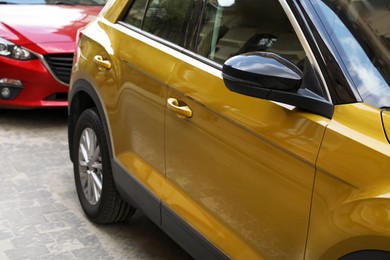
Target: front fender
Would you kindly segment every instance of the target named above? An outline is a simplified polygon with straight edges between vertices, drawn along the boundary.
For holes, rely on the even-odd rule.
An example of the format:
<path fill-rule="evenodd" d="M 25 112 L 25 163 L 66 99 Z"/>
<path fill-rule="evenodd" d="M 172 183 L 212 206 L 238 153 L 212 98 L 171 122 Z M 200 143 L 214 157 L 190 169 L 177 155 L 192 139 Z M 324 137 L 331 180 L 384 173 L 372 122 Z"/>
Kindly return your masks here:
<path fill-rule="evenodd" d="M 106 132 L 108 144 L 110 158 L 113 159 L 113 149 L 111 139 L 111 132 L 106 119 L 106 111 L 99 95 L 95 88 L 87 81 L 83 79 L 80 79 L 75 81 L 73 85 L 69 94 L 69 106 L 68 129 L 68 141 L 70 156 L 71 161 L 73 162 L 73 154 L 72 156 L 73 146 L 74 130 L 78 120 L 83 111 L 87 109 L 92 107 L 96 107 L 102 120 L 105 132 Z"/>
<path fill-rule="evenodd" d="M 361 259 L 356 257 L 364 256 L 370 254 L 388 254 L 390 251 L 390 199 L 381 195 L 357 196 L 356 189 L 345 185 L 345 189 L 336 191 L 332 190 L 333 196 L 329 190 L 327 194 L 323 193 L 315 192 L 313 199 L 312 212 L 306 254 L 306 259 L 338 259 L 349 254 L 348 259 Z"/>

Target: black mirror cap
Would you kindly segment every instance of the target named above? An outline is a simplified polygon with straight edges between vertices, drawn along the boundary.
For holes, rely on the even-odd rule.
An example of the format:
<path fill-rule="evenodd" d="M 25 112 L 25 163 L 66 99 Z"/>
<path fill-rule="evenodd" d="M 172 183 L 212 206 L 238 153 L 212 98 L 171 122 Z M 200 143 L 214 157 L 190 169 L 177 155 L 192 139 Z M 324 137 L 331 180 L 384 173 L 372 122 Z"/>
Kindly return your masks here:
<path fill-rule="evenodd" d="M 278 90 L 292 92 L 297 92 L 301 84 L 303 73 L 296 65 L 276 54 L 265 52 L 253 52 L 249 53 L 241 54 L 228 59 L 224 64 L 222 70 L 222 75 L 226 85 L 231 90 L 243 94 L 264 98 L 267 93 L 272 90 Z"/>
<path fill-rule="evenodd" d="M 275 54 L 263 52 L 256 52 L 238 55 L 231 58 L 226 61 L 222 69 L 222 74 L 224 82 L 228 89 L 234 92 L 249 96 L 280 102 L 298 107 L 298 108 L 330 118 L 333 116 L 334 106 L 329 101 L 309 90 L 304 88 L 300 88 L 303 77 L 303 72 L 294 64 Z"/>

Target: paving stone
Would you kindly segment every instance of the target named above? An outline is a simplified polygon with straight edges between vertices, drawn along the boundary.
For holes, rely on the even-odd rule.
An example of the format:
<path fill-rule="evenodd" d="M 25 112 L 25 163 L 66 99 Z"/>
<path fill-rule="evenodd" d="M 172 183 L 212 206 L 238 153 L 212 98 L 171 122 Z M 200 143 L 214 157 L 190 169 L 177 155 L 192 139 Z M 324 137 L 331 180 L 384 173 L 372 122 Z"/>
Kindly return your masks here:
<path fill-rule="evenodd" d="M 31 260 L 40 259 L 71 260 L 152 259 L 191 259 L 188 255 L 150 221 L 144 217 L 128 222 L 120 223 L 113 225 L 95 225 L 86 218 L 79 204 L 74 184 L 73 169 L 69 159 L 67 139 L 67 113 L 66 109 L 42 110 L 8 110 L 0 109 L 0 260 Z"/>
<path fill-rule="evenodd" d="M 15 237 L 14 233 L 12 231 L 9 227 L 4 227 L 3 225 L 0 229 L 0 241 L 7 240 L 9 240 Z M 1 243 L 0 245 L 1 247 Z"/>

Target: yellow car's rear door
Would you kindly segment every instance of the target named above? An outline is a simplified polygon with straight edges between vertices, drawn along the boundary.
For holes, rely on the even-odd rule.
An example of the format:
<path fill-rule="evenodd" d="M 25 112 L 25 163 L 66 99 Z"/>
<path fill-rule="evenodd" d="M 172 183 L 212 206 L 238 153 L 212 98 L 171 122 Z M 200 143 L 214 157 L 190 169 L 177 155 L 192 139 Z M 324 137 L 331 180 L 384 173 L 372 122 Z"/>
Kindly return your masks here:
<path fill-rule="evenodd" d="M 144 10 L 146 1 L 137 1 L 127 18 L 120 22 L 113 25 L 110 31 L 110 37 L 115 66 L 119 68 L 116 76 L 117 82 L 106 84 L 111 87 L 118 86 L 111 93 L 115 93 L 107 110 L 112 130 L 115 158 L 122 169 L 117 170 L 134 178 L 139 185 L 124 188 L 131 193 L 130 198 L 138 207 L 142 208 L 149 217 L 157 223 L 160 223 L 160 204 L 165 175 L 164 140 L 164 126 L 166 91 L 166 85 L 175 61 L 173 57 L 165 51 L 171 49 L 151 39 L 143 32 L 137 29 L 138 23 L 142 16 L 134 15 Z M 106 93 L 110 93 L 110 89 L 108 88 Z"/>

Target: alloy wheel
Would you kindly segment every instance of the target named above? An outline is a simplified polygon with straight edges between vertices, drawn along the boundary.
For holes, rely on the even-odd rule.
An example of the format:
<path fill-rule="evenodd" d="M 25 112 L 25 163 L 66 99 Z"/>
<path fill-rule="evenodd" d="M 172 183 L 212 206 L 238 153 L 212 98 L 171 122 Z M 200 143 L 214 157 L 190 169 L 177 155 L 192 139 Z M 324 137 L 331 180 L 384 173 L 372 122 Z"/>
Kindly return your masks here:
<path fill-rule="evenodd" d="M 78 155 L 80 179 L 81 186 L 86 199 L 91 205 L 95 205 L 99 202 L 102 192 L 103 175 L 102 170 L 102 162 L 100 149 L 96 134 L 91 128 L 86 128 L 82 133 L 80 138 Z"/>

